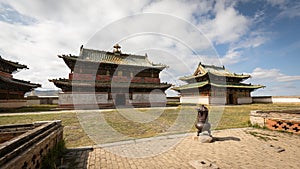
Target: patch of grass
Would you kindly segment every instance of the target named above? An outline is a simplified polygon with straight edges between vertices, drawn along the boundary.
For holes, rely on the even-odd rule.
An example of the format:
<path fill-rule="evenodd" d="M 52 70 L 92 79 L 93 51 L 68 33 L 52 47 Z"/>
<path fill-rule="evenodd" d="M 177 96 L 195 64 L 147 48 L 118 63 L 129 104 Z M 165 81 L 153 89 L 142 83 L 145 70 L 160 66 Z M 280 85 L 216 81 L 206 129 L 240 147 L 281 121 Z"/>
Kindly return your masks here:
<path fill-rule="evenodd" d="M 299 103 L 277 103 L 273 104 L 254 104 L 242 105 L 226 106 L 224 107 L 224 111 L 222 115 L 222 118 L 219 123 L 217 129 L 238 128 L 248 127 L 250 119 L 249 115 L 250 111 L 255 110 L 269 111 L 274 110 L 278 111 L 279 110 L 292 110 L 299 109 L 300 105 Z"/>
<path fill-rule="evenodd" d="M 244 132 L 258 138 L 259 139 L 266 141 L 274 140 L 277 141 L 279 140 L 275 137 L 279 137 L 276 135 L 270 134 L 264 133 L 266 132 L 251 131 L 246 131 Z M 269 131 L 273 131 L 268 129 L 267 129 Z M 262 129 L 260 126 L 259 129 Z M 264 131 L 263 129 L 262 131 Z"/>
<path fill-rule="evenodd" d="M 40 168 L 54 169 L 58 168 L 56 167 L 62 164 L 59 163 L 61 162 L 60 160 L 66 152 L 65 141 L 63 140 L 61 140 L 49 151 L 45 157 L 43 157 L 42 162 L 42 167 Z"/>
<path fill-rule="evenodd" d="M 36 114 L 20 115 L 0 116 L 0 125 L 9 124 L 21 124 L 32 123 L 38 121 L 60 120 L 62 121 L 62 126 L 63 124 L 64 128 L 63 136 L 66 142 L 66 146 L 69 147 L 73 147 L 84 146 L 93 145 L 94 143 L 86 134 L 82 128 L 77 118 L 76 113 L 49 113 L 45 114 Z"/>
<path fill-rule="evenodd" d="M 118 132 L 130 137 L 137 138 L 149 137 L 157 135 L 157 134 L 165 132 L 174 122 L 178 116 L 179 112 L 178 111 L 180 110 L 176 109 L 165 109 L 159 116 L 159 117 L 150 122 L 142 123 L 141 122 L 137 122 L 127 119 L 118 112 L 118 111 L 107 112 L 103 112 L 105 119 L 112 128 Z M 144 115 L 142 114 L 149 115 L 154 114 L 157 109 L 149 109 L 147 110 L 139 109 L 139 112 L 142 117 Z"/>
<path fill-rule="evenodd" d="M 295 133 L 289 131 L 283 130 L 275 130 L 282 133 L 286 133 L 292 135 Z"/>
<path fill-rule="evenodd" d="M 259 139 L 266 141 L 274 140 L 278 140 L 270 137 L 275 137 L 277 136 L 269 135 L 270 134 L 261 133 L 254 131 L 246 131 L 246 133 L 258 138 Z"/>
<path fill-rule="evenodd" d="M 168 102 L 166 106 L 168 107 L 173 106 L 179 106 L 180 104 L 180 102 Z"/>
<path fill-rule="evenodd" d="M 252 125 L 251 123 L 249 126 L 250 127 L 252 127 L 258 129 L 262 129 L 266 127 L 262 127 L 257 124 Z"/>
<path fill-rule="evenodd" d="M 152 120 L 144 123 L 128 119 L 116 110 L 101 112 L 107 122 L 115 131 L 134 138 L 141 138 L 154 136 L 162 134 L 170 134 L 192 132 L 196 131 L 194 124 L 197 115 L 196 106 L 190 106 L 178 106 L 178 108 L 166 108 L 161 114 L 156 113 L 163 110 L 154 108 L 150 109 L 137 109 L 141 116 L 142 115 L 149 116 L 158 114 L 158 116 Z M 58 113 L 52 112 L 50 113 L 33 114 L 23 115 L 18 115 L 0 116 L 0 125 L 9 124 L 31 123 L 36 121 L 55 120 L 62 120 L 62 124 L 64 127 L 64 138 L 66 142 L 66 147 L 90 146 L 95 144 L 87 135 L 79 122 L 76 113 L 72 112 Z M 265 111 L 270 110 L 284 110 L 299 109 L 300 105 L 299 103 L 297 104 L 253 104 L 247 105 L 225 106 L 208 106 L 209 110 L 209 122 L 217 129 L 240 128 L 249 127 L 249 114 L 251 110 L 261 110 Z M 92 129 L 94 124 L 90 124 Z M 108 138 L 111 135 L 107 135 Z M 267 137 L 266 135 L 261 137 Z"/>

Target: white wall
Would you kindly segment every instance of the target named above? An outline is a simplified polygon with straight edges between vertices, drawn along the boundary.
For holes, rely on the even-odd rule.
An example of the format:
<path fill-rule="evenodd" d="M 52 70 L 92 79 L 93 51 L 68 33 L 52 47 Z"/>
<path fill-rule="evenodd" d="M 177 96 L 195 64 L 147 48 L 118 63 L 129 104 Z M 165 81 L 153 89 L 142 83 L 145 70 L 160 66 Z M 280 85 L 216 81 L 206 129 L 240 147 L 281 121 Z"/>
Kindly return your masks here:
<path fill-rule="evenodd" d="M 254 103 L 300 103 L 300 97 L 286 96 L 287 97 L 281 96 L 267 96 L 265 97 L 254 97 L 252 98 Z"/>
<path fill-rule="evenodd" d="M 159 103 L 166 103 L 167 99 L 165 94 L 163 93 L 152 93 L 148 94 L 146 93 L 133 93 L 132 98 L 131 104 L 132 103 L 148 103 L 152 104 Z"/>
<path fill-rule="evenodd" d="M 180 98 L 180 103 L 183 104 L 209 104 L 209 97 L 207 96 L 183 96 L 181 97 Z"/>
<path fill-rule="evenodd" d="M 37 97 L 37 99 L 27 99 L 26 101 L 26 105 L 29 106 L 36 105 L 40 105 L 40 101 Z"/>
<path fill-rule="evenodd" d="M 59 100 L 60 99 L 54 99 L 53 102 L 53 104 L 58 104 Z"/>
<path fill-rule="evenodd" d="M 133 93 L 132 96 L 132 103 L 142 103 L 149 102 L 149 94 L 139 93 Z"/>
<path fill-rule="evenodd" d="M 59 102 L 58 100 L 59 105 L 69 105 L 76 104 L 80 105 L 89 104 L 104 104 L 109 103 L 108 100 L 108 93 L 59 93 Z"/>
<path fill-rule="evenodd" d="M 266 96 L 268 97 L 252 97 L 253 104 L 254 103 L 272 103 L 272 97 Z"/>
<path fill-rule="evenodd" d="M 237 99 L 237 104 L 251 104 L 252 102 L 252 97 L 242 97 Z"/>
<path fill-rule="evenodd" d="M 300 103 L 300 98 L 294 97 L 296 98 L 283 98 L 279 97 L 281 98 L 272 97 L 272 102 L 275 103 Z"/>
<path fill-rule="evenodd" d="M 218 104 L 225 105 L 226 103 L 226 97 L 210 97 L 210 104 Z"/>
<path fill-rule="evenodd" d="M 180 97 L 180 103 L 200 104 L 220 104 L 225 105 L 226 103 L 226 97 L 218 97 L 200 96 L 184 96 Z M 250 97 L 244 97 L 242 98 L 238 98 L 238 104 L 247 104 L 252 103 L 252 98 Z"/>

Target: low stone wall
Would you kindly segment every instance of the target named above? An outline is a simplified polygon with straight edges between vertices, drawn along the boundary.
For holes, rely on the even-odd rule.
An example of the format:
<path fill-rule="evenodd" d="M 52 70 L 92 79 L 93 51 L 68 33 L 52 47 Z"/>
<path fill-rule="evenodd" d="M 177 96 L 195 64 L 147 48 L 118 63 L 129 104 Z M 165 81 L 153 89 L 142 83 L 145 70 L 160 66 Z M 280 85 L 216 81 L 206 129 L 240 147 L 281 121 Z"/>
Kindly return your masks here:
<path fill-rule="evenodd" d="M 253 96 L 252 99 L 253 103 L 300 103 L 300 97 L 298 96 Z"/>
<path fill-rule="evenodd" d="M 176 96 L 172 97 L 167 97 L 167 102 L 180 102 L 180 97 L 179 96 Z"/>
<path fill-rule="evenodd" d="M 167 99 L 165 93 L 161 92 L 151 92 L 150 94 L 146 93 L 139 92 L 132 93 L 131 98 L 128 93 L 112 93 L 110 98 L 108 93 L 104 92 L 100 93 L 75 93 L 68 92 L 64 93 L 59 93 L 59 102 L 58 104 L 60 108 L 81 109 L 88 109 L 111 108 L 115 108 L 116 106 L 123 107 L 132 107 L 130 106 L 137 107 L 161 107 L 161 106 L 165 107 L 167 103 Z M 118 99 L 122 96 L 123 97 L 121 100 L 122 103 L 118 103 Z"/>
<path fill-rule="evenodd" d="M 252 125 L 258 125 L 261 127 L 265 127 L 272 130 L 278 130 L 291 132 L 295 133 L 300 134 L 300 110 L 288 110 L 284 111 L 251 111 L 250 116 L 250 120 Z"/>
<path fill-rule="evenodd" d="M 37 168 L 37 169 L 41 168 L 42 159 L 59 141 L 63 139 L 63 128 L 60 121 L 49 121 L 47 122 L 38 122 L 31 124 L 12 125 L 8 125 L 0 126 L 1 137 L 9 137 L 5 139 L 0 139 L 3 141 L 0 145 L 0 169 L 13 169 L 18 168 L 22 169 Z"/>
<path fill-rule="evenodd" d="M 25 96 L 26 102 L 26 106 L 39 105 L 44 105 L 46 104 L 51 105 L 58 104 L 58 98 L 59 100 L 58 96 L 27 96 L 26 98 Z"/>
<path fill-rule="evenodd" d="M 300 97 L 272 97 L 272 102 L 275 103 L 300 103 Z"/>
<path fill-rule="evenodd" d="M 158 107 L 162 106 L 165 107 L 167 101 L 166 96 L 165 94 L 161 92 L 162 93 L 154 93 L 154 92 L 149 94 L 145 93 L 133 93 L 132 98 L 132 100 L 130 100 L 130 104 L 136 107 Z"/>
<path fill-rule="evenodd" d="M 240 97 L 242 98 L 237 98 L 237 104 L 251 104 L 252 102 L 252 98 L 250 97 Z"/>
<path fill-rule="evenodd" d="M 81 109 L 98 109 L 99 107 L 104 108 L 109 108 L 113 107 L 113 101 L 109 99 L 108 98 L 108 93 L 102 92 L 104 93 L 78 93 L 67 92 L 63 93 L 59 93 L 59 97 L 58 104 L 60 108 Z"/>
<path fill-rule="evenodd" d="M 183 104 L 203 104 L 208 105 L 210 101 L 208 96 L 181 96 L 180 99 L 180 103 Z"/>
<path fill-rule="evenodd" d="M 24 107 L 26 104 L 26 100 L 0 100 L 0 108 L 17 108 Z"/>
<path fill-rule="evenodd" d="M 226 103 L 226 97 L 224 96 L 212 96 L 208 99 L 210 99 L 209 102 L 210 100 L 209 104 L 210 104 L 225 105 Z"/>

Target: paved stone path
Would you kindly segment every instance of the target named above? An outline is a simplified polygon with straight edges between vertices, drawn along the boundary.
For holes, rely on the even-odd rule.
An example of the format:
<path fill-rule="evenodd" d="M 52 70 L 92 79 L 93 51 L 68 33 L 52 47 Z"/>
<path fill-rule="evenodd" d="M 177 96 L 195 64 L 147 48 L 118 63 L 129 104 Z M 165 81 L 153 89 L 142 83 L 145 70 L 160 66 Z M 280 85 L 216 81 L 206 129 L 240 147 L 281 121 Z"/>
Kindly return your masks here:
<path fill-rule="evenodd" d="M 71 168 L 86 168 L 90 169 L 107 168 L 117 169 L 120 168 L 128 169 L 165 168 L 194 168 L 198 169 L 207 168 L 268 168 L 299 168 L 300 164 L 300 136 L 290 134 L 250 128 L 236 129 L 213 131 L 212 134 L 215 140 L 213 143 L 200 143 L 192 134 L 171 136 L 146 139 L 102 145 L 98 145 L 90 148 L 81 148 L 70 150 L 64 159 L 65 165 Z"/>

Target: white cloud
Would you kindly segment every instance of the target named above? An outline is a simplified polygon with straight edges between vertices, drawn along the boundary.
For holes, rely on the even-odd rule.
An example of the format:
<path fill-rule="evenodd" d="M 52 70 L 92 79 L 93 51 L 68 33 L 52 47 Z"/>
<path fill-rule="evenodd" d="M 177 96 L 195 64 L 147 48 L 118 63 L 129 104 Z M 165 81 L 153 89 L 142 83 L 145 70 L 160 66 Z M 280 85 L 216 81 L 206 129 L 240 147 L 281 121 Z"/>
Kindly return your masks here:
<path fill-rule="evenodd" d="M 4 22 L 0 22 L 1 31 L 0 38 L 5 40 L 0 41 L 1 54 L 4 58 L 16 61 L 28 65 L 29 70 L 24 70 L 16 74 L 15 77 L 18 78 L 33 81 L 31 82 L 42 83 L 43 88 L 54 88 L 54 85 L 47 80 L 53 78 L 67 77 L 69 72 L 67 67 L 62 60 L 57 57 L 58 54 L 67 54 L 71 53 L 76 55 L 78 54 L 80 45 L 86 43 L 91 36 L 98 30 L 106 24 L 110 22 L 130 14 L 134 11 L 139 11 L 145 2 L 129 3 L 123 1 L 115 2 L 108 1 L 91 3 L 87 1 L 61 1 L 59 2 L 34 0 L 29 2 L 20 0 L 22 1 L 0 1 L 13 7 L 20 15 L 15 18 L 24 16 L 31 17 L 38 21 L 29 25 L 15 24 L 11 24 Z M 123 6 L 114 7 L 117 3 Z"/>
<path fill-rule="evenodd" d="M 254 69 L 252 73 L 246 73 L 251 75 L 252 77 L 253 78 L 247 80 L 247 82 L 251 82 L 253 84 L 260 84 L 266 86 L 264 89 L 260 89 L 256 91 L 252 94 L 258 96 L 265 95 L 277 96 L 296 95 L 300 95 L 300 87 L 299 89 L 300 81 L 300 76 L 295 76 L 287 75 L 283 73 L 278 69 L 267 69 L 259 68 L 259 67 Z"/>
<path fill-rule="evenodd" d="M 234 9 L 234 4 L 226 4 L 226 1 L 217 1 L 214 10 L 215 14 L 215 18 L 199 25 L 207 35 L 208 37 L 218 44 L 221 44 L 234 42 L 238 41 L 241 37 L 247 33 L 249 24 L 250 24 L 249 20 L 244 16 L 239 13 L 238 12 L 238 11 Z"/>
<path fill-rule="evenodd" d="M 279 82 L 299 81 L 300 81 L 300 76 L 294 76 L 286 75 L 282 73 L 281 73 L 279 69 L 269 69 L 255 68 L 252 73 L 250 73 L 253 79 L 260 79 L 267 80 L 265 81 L 271 80 Z"/>
<path fill-rule="evenodd" d="M 14 9 L 21 15 L 35 19 L 36 22 L 26 25 L 0 22 L 1 31 L 0 32 L 0 46 L 1 55 L 5 58 L 27 64 L 30 69 L 20 72 L 15 75 L 18 78 L 32 81 L 33 82 L 42 83 L 44 88 L 54 88 L 53 84 L 48 82 L 48 79 L 64 77 L 68 76 L 69 70 L 62 60 L 57 57 L 58 54 L 78 54 L 80 45 L 85 45 L 96 32 L 111 23 L 130 15 L 144 12 L 163 13 L 178 17 L 183 22 L 175 21 L 167 21 L 162 18 L 151 18 L 147 20 L 131 17 L 116 28 L 107 30 L 106 36 L 99 40 L 92 43 L 96 49 L 105 50 L 108 48 L 103 44 L 112 44 L 121 37 L 131 36 L 130 32 L 148 31 L 148 30 L 165 33 L 165 35 L 176 35 L 174 38 L 161 35 L 144 35 L 142 36 L 134 35 L 122 41 L 122 50 L 126 53 L 136 53 L 143 54 L 147 52 L 151 60 L 156 63 L 161 62 L 170 66 L 166 71 L 167 75 L 172 75 L 176 80 L 168 78 L 166 75 L 162 75 L 163 80 L 177 83 L 176 81 L 178 77 L 191 74 L 200 61 L 207 64 L 226 65 L 237 63 L 244 59 L 242 56 L 242 50 L 246 48 L 253 48 L 259 46 L 264 43 L 266 39 L 263 35 L 251 30 L 252 19 L 244 16 L 235 9 L 234 1 L 196 1 L 136 1 L 138 0 L 126 1 L 119 0 L 113 1 L 98 1 L 92 2 L 81 0 L 76 1 L 68 0 L 63 0 L 58 2 L 50 0 L 32 0 L 6 1 L 0 0 L 0 2 L 10 5 Z M 217 57 L 215 52 L 211 47 L 210 41 L 214 44 L 226 44 L 231 45 L 226 55 L 221 58 Z M 191 26 L 189 23 L 194 23 L 196 27 Z M 282 81 L 290 78 L 281 78 Z M 205 36 L 200 32 L 195 29 L 199 29 Z M 182 24 L 185 20 L 186 24 Z"/>
<path fill-rule="evenodd" d="M 177 17 L 179 17 L 188 21 L 190 21 L 193 19 L 194 15 L 195 14 L 199 16 L 206 14 L 213 9 L 213 1 L 209 1 L 205 0 L 201 1 L 179 1 L 169 0 L 166 0 L 162 1 L 155 1 L 153 2 L 149 5 L 144 8 L 143 7 L 143 12 L 152 12 L 156 13 L 157 12 L 166 14 L 171 15 Z"/>
<path fill-rule="evenodd" d="M 300 15 L 300 3 L 296 4 L 295 6 L 287 7 L 289 8 L 284 8 L 282 12 L 277 16 L 280 18 L 286 18 L 286 17 L 290 18 L 299 17 Z"/>
<path fill-rule="evenodd" d="M 267 0 L 268 3 L 274 7 L 278 7 L 280 9 L 280 13 L 278 14 L 277 18 L 281 19 L 282 18 L 290 18 L 299 17 L 300 15 L 300 3 L 299 1 L 283 0 Z"/>
<path fill-rule="evenodd" d="M 267 35 L 269 34 L 268 32 L 260 31 L 253 31 L 255 32 L 250 32 L 248 36 L 243 39 L 242 39 L 237 43 L 234 45 L 232 45 L 232 50 L 234 50 L 246 48 L 255 48 L 265 43 L 268 39 Z"/>
<path fill-rule="evenodd" d="M 78 25 L 86 23 L 99 23 L 100 25 L 105 24 L 125 16 L 138 12 L 140 12 L 143 7 L 149 3 L 149 1 L 140 1 L 136 0 L 128 1 L 117 0 L 105 1 L 95 1 L 93 2 L 82 0 L 75 1 L 71 0 L 62 0 L 59 2 L 54 2 L 51 0 L 42 0 L 44 1 L 36 0 L 32 0 L 29 2 L 26 0 L 20 0 L 8 3 L 14 7 L 14 8 L 23 14 L 30 16 L 39 20 L 40 21 L 46 20 L 50 20 L 67 24 Z"/>
<path fill-rule="evenodd" d="M 241 53 L 240 51 L 230 50 L 226 53 L 226 55 L 221 58 L 221 61 L 223 65 L 230 65 L 235 64 L 241 61 Z"/>
<path fill-rule="evenodd" d="M 262 11 L 258 12 L 253 18 L 246 17 L 239 13 L 235 8 L 236 5 L 234 1 L 217 1 L 213 9 L 215 16 L 214 18 L 207 21 L 199 24 L 199 26 L 205 33 L 209 39 L 216 44 L 229 44 L 229 48 L 224 56 L 219 59 L 223 65 L 230 65 L 238 63 L 247 59 L 243 54 L 243 50 L 249 48 L 254 48 L 259 46 L 266 42 L 267 38 L 265 37 L 268 35 L 265 31 L 259 30 L 253 26 L 258 23 L 260 19 L 264 15 Z"/>
<path fill-rule="evenodd" d="M 246 56 L 243 56 L 243 50 L 245 49 L 254 48 L 258 47 L 266 42 L 268 39 L 267 34 L 269 33 L 257 31 L 256 32 L 252 32 L 250 33 L 239 41 L 235 43 L 231 43 L 231 44 L 226 54 L 221 59 L 222 63 L 225 65 L 230 65 L 238 63 L 244 61 L 248 59 Z"/>
<path fill-rule="evenodd" d="M 267 2 L 274 6 L 280 5 L 279 6 L 283 5 L 288 1 L 286 0 L 266 0 Z"/>

